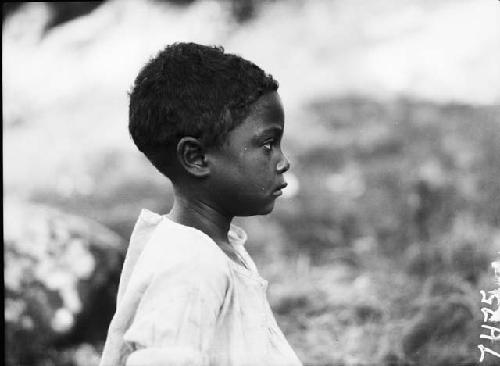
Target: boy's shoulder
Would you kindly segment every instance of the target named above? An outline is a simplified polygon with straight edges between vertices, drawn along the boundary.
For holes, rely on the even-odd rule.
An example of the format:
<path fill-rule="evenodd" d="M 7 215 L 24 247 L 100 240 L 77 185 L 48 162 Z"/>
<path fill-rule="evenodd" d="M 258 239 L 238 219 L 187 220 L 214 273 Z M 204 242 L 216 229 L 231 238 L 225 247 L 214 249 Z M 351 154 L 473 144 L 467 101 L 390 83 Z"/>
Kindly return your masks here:
<path fill-rule="evenodd" d="M 196 267 L 198 272 L 206 272 L 224 274 L 229 274 L 229 265 L 226 257 L 221 250 L 209 236 L 199 230 L 176 223 L 164 216 L 159 215 L 147 210 L 143 210 L 136 225 L 135 232 L 139 226 L 151 231 L 149 235 L 141 235 L 143 240 L 145 240 L 144 247 L 140 257 L 141 267 L 149 267 L 148 271 L 158 272 L 176 268 L 180 269 Z"/>

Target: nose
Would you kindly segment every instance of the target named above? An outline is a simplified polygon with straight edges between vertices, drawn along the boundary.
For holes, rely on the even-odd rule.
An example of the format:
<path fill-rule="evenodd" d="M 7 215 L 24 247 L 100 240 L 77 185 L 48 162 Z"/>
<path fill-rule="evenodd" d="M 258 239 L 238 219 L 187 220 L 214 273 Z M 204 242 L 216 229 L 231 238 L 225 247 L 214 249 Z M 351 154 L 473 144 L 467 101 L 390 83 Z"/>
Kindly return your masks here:
<path fill-rule="evenodd" d="M 277 172 L 281 174 L 284 173 L 289 170 L 290 166 L 290 163 L 286 156 L 282 153 L 282 157 L 278 163 L 277 166 Z"/>

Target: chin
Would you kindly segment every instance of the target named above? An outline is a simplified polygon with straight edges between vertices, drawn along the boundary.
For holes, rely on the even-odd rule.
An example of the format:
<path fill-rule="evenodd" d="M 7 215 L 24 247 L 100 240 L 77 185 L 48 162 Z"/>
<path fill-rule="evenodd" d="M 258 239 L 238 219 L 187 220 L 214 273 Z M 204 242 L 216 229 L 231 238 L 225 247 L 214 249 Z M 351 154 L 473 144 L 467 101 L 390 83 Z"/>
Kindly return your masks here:
<path fill-rule="evenodd" d="M 248 210 L 244 212 L 241 212 L 233 216 L 241 216 L 239 217 L 251 216 L 266 215 L 272 212 L 274 208 L 274 202 L 273 202 L 269 204 L 261 207 L 252 209 L 253 210 Z"/>
<path fill-rule="evenodd" d="M 272 203 L 264 207 L 257 213 L 254 215 L 266 215 L 272 212 L 274 208 L 274 200 Z"/>

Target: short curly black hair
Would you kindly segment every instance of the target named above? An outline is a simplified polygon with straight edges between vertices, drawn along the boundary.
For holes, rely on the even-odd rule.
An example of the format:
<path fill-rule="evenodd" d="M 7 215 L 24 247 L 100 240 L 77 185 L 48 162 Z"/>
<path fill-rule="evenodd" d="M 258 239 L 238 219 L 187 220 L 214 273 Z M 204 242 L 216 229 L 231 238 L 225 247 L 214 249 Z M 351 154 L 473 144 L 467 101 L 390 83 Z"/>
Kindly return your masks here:
<path fill-rule="evenodd" d="M 136 146 L 161 173 L 168 176 L 165 166 L 166 152 L 176 145 L 180 137 L 189 136 L 198 138 L 208 147 L 221 146 L 229 132 L 243 121 L 247 115 L 250 107 L 261 95 L 278 89 L 278 83 L 275 79 L 253 63 L 237 55 L 226 53 L 222 47 L 201 45 L 194 43 L 175 43 L 162 50 L 141 69 L 129 94 L 129 132 Z"/>

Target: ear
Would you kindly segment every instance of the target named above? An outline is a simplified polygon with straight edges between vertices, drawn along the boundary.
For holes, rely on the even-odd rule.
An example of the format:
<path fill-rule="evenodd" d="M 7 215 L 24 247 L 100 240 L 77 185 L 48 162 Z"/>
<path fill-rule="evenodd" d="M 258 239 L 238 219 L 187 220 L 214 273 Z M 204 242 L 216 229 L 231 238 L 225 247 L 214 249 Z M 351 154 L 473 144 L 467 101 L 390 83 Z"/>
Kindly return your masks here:
<path fill-rule="evenodd" d="M 208 176 L 210 172 L 205 156 L 205 150 L 202 143 L 197 138 L 191 137 L 182 137 L 177 144 L 177 158 L 181 166 L 185 169 L 187 173 L 195 177 L 199 177 L 200 178 Z"/>

